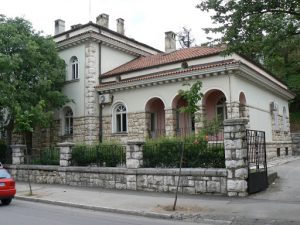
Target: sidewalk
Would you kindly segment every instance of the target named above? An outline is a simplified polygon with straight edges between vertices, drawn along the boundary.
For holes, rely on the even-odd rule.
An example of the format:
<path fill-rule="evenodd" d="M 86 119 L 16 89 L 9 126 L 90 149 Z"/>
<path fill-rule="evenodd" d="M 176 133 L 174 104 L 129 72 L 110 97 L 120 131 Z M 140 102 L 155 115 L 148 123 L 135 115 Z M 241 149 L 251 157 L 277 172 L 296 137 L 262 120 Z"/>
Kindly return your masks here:
<path fill-rule="evenodd" d="M 201 222 L 206 222 L 213 221 L 214 224 L 230 224 L 236 218 L 246 218 L 267 219 L 271 218 L 275 220 L 297 221 L 300 225 L 300 216 L 299 212 L 300 206 L 300 201 L 287 201 L 275 202 L 271 199 L 263 199 L 264 192 L 245 198 L 230 198 L 222 196 L 194 195 L 178 195 L 177 209 L 175 212 L 171 210 L 174 202 L 174 193 L 158 193 L 134 191 L 122 190 L 112 190 L 97 188 L 75 187 L 59 185 L 32 184 L 34 196 L 28 196 L 29 189 L 27 183 L 21 182 L 17 182 L 17 192 L 16 199 L 41 202 L 52 204 L 88 209 L 122 213 L 136 215 L 140 215 L 161 218 L 167 218 L 184 219 Z M 300 165 L 300 157 L 290 157 L 289 159 L 279 160 L 272 164 L 272 170 L 276 170 L 276 166 L 284 166 L 290 163 L 296 163 Z"/>

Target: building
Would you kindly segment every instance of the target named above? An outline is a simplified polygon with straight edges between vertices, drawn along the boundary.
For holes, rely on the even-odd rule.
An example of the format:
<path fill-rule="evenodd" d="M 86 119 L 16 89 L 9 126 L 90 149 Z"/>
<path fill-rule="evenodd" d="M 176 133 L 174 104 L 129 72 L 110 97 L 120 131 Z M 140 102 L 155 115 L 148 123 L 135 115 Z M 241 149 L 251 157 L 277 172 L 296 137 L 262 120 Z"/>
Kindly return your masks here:
<path fill-rule="evenodd" d="M 74 101 L 69 103 L 58 112 L 56 125 L 54 133 L 41 134 L 45 140 L 57 142 L 67 141 L 93 143 L 98 141 L 115 140 L 123 142 L 130 140 L 143 140 L 163 135 L 168 136 L 185 135 L 199 132 L 204 125 L 204 121 L 218 117 L 223 119 L 245 117 L 249 119 L 248 129 L 265 131 L 269 158 L 291 152 L 288 103 L 294 96 L 285 85 L 260 66 L 237 54 L 225 56 L 222 48 L 196 47 L 186 49 L 176 50 L 175 32 L 165 32 L 165 53 L 125 36 L 123 19 L 117 19 L 117 32 L 108 29 L 109 15 L 101 14 L 95 23 L 80 24 L 72 26 L 70 30 L 66 31 L 64 21 L 60 20 L 55 21 L 55 34 L 54 39 L 57 44 L 61 58 L 67 63 L 66 84 L 63 91 Z M 193 83 L 198 80 L 202 81 L 202 91 L 204 95 L 200 103 L 200 109 L 196 116 L 178 113 L 178 108 L 187 104 L 178 94 L 184 82 Z"/>

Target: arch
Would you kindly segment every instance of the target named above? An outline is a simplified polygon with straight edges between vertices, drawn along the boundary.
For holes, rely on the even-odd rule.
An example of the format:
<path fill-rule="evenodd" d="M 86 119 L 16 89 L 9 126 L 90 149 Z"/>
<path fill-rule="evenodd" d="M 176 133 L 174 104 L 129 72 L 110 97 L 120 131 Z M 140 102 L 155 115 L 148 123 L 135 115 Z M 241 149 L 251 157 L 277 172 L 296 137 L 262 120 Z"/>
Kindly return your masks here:
<path fill-rule="evenodd" d="M 246 103 L 246 98 L 244 92 L 240 92 L 239 97 L 239 116 L 240 118 L 244 117 L 248 117 L 248 114 L 246 105 L 247 101 Z"/>
<path fill-rule="evenodd" d="M 70 59 L 70 66 L 71 78 L 72 80 L 79 79 L 79 61 L 77 57 L 76 56 L 72 56 Z"/>
<path fill-rule="evenodd" d="M 145 106 L 145 110 L 147 117 L 146 125 L 147 129 L 149 132 L 150 137 L 155 137 L 160 136 L 165 134 L 165 105 L 163 101 L 159 98 L 158 97 L 154 97 L 150 99 L 149 99 L 146 104 Z"/>
<path fill-rule="evenodd" d="M 191 113 L 186 113 L 180 112 L 180 108 L 182 107 L 186 107 L 188 104 L 187 102 L 182 96 L 178 95 L 176 96 L 175 96 L 172 102 L 172 109 L 175 110 L 175 129 L 177 136 L 185 136 L 189 135 L 195 131 L 195 116 L 190 114 Z"/>
<path fill-rule="evenodd" d="M 203 98 L 202 100 L 202 104 L 205 109 L 206 114 L 206 118 L 207 120 L 211 120 L 217 117 L 218 118 L 222 119 L 222 120 L 227 118 L 227 110 L 226 103 L 227 99 L 226 96 L 223 91 L 222 91 L 218 89 L 211 89 L 205 93 Z"/>

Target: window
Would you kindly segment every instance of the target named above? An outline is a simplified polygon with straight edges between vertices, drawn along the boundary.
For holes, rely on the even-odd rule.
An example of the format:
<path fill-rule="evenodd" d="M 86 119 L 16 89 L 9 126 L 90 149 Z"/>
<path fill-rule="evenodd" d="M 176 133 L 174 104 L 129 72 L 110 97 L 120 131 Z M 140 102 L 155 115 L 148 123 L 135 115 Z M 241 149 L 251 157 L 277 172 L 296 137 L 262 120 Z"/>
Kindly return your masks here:
<path fill-rule="evenodd" d="M 64 125 L 64 133 L 65 135 L 69 135 L 73 134 L 73 113 L 71 109 L 70 108 L 66 108 L 64 118 L 65 122 Z"/>
<path fill-rule="evenodd" d="M 74 57 L 71 58 L 71 74 L 72 80 L 79 79 L 79 74 L 78 67 L 79 63 L 78 62 L 78 58 L 74 56 Z"/>
<path fill-rule="evenodd" d="M 279 131 L 279 119 L 278 110 L 275 110 L 274 113 L 274 129 L 275 131 Z"/>
<path fill-rule="evenodd" d="M 120 133 L 127 132 L 127 118 L 126 107 L 122 104 L 120 104 L 116 106 L 115 111 L 115 132 Z"/>

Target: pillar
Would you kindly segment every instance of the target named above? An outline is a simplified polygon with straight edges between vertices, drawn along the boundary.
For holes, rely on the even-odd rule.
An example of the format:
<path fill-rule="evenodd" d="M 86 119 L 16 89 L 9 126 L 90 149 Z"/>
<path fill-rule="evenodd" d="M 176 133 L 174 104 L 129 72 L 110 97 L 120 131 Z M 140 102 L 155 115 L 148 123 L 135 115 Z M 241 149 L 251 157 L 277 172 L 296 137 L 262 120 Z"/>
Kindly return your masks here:
<path fill-rule="evenodd" d="M 12 151 L 12 163 L 13 165 L 17 165 L 24 164 L 24 153 L 26 146 L 27 145 L 17 144 L 15 145 L 11 145 Z"/>
<path fill-rule="evenodd" d="M 247 190 L 248 167 L 247 162 L 247 148 L 246 131 L 246 127 L 249 121 L 248 119 L 242 118 L 238 118 L 234 119 L 228 119 L 224 121 L 224 136 L 225 158 L 225 163 L 227 171 L 227 192 L 228 196 L 244 196 L 248 195 Z"/>
<path fill-rule="evenodd" d="M 65 142 L 63 143 L 59 143 L 58 146 L 60 150 L 60 166 L 62 167 L 66 167 L 71 165 L 72 153 L 72 148 L 74 145 L 74 143 L 69 142 Z"/>
<path fill-rule="evenodd" d="M 144 142 L 138 141 L 129 141 L 127 142 L 126 151 L 126 166 L 128 169 L 132 169 L 139 168 L 143 165 L 143 146 Z"/>

